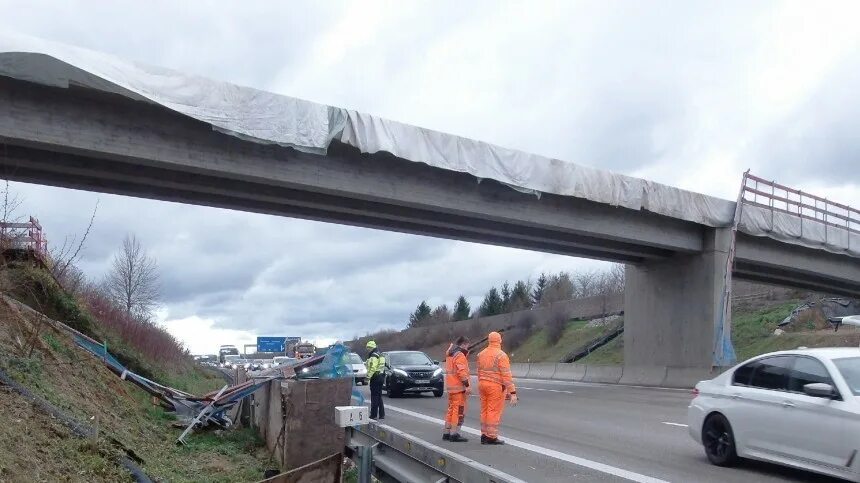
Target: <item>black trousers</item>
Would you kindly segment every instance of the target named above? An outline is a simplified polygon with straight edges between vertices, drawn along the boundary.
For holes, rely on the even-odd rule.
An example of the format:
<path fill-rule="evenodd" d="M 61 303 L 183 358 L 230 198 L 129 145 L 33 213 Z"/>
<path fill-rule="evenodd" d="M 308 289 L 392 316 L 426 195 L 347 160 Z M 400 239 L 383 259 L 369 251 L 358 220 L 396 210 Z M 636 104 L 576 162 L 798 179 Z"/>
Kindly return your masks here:
<path fill-rule="evenodd" d="M 380 374 L 375 374 L 370 380 L 370 392 L 371 396 L 370 415 L 371 419 L 385 418 L 385 411 L 382 396 L 383 383 L 384 377 Z"/>

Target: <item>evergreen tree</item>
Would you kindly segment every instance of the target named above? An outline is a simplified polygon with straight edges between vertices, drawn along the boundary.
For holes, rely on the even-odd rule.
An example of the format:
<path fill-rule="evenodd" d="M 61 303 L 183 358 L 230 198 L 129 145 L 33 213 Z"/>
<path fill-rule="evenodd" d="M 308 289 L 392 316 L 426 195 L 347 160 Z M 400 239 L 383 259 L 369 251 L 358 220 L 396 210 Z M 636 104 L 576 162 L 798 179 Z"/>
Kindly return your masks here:
<path fill-rule="evenodd" d="M 508 281 L 505 281 L 501 289 L 502 307 L 502 314 L 510 311 L 511 294 L 511 290 Z"/>
<path fill-rule="evenodd" d="M 426 320 L 431 316 L 432 310 L 430 306 L 425 302 L 427 301 L 422 301 L 418 306 L 414 312 L 410 314 L 408 328 L 417 327 L 423 325 Z"/>
<path fill-rule="evenodd" d="M 470 305 L 462 294 L 457 300 L 454 306 L 453 317 L 453 321 L 460 321 L 465 320 L 469 318 L 471 309 Z"/>
<path fill-rule="evenodd" d="M 547 286 L 549 282 L 549 280 L 545 273 L 542 273 L 538 279 L 536 284 L 533 290 L 532 289 L 531 300 L 533 306 L 539 306 L 543 293 Z"/>
<path fill-rule="evenodd" d="M 517 311 L 526 309 L 531 306 L 531 299 L 530 297 L 531 287 L 529 282 L 520 280 L 516 282 L 511 293 L 510 300 L 508 306 L 508 311 Z"/>
<path fill-rule="evenodd" d="M 447 305 L 443 304 L 435 308 L 432 312 L 430 316 L 426 321 L 426 325 L 433 325 L 446 324 L 452 321 L 452 314 Z"/>
<path fill-rule="evenodd" d="M 502 313 L 503 307 L 502 299 L 497 288 L 492 287 L 485 296 L 483 301 L 479 310 L 481 316 L 490 316 Z"/>

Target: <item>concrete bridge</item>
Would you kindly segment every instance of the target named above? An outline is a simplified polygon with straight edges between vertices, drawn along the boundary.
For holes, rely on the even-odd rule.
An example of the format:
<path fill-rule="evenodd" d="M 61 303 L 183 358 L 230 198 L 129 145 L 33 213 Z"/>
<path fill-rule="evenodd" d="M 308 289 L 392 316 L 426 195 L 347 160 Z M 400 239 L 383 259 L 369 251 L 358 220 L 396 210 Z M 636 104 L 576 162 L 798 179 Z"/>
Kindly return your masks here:
<path fill-rule="evenodd" d="M 652 211 L 579 197 L 529 189 L 508 179 L 482 179 L 473 173 L 442 167 L 433 162 L 405 158 L 381 148 L 371 152 L 360 143 L 333 139 L 323 152 L 314 152 L 239 133 L 132 91 L 129 86 L 87 74 L 80 68 L 39 53 L 27 63 L 0 48 L 0 170 L 6 178 L 27 182 L 271 214 L 615 261 L 627 264 L 625 362 L 632 365 L 705 368 L 711 365 L 732 231 L 730 218 L 722 226 L 686 216 L 672 216 L 673 207 Z M 738 234 L 733 275 L 738 278 L 860 297 L 860 260 L 849 248 L 855 226 L 850 215 L 845 227 L 849 250 L 816 248 L 813 244 L 746 233 L 743 224 Z M 660 188 L 675 193 L 679 204 L 696 202 L 719 213 L 733 213 L 735 203 L 652 183 L 644 185 L 646 199 Z M 628 186 L 634 178 L 617 177 L 612 180 Z M 467 140 L 450 136 L 459 146 Z"/>

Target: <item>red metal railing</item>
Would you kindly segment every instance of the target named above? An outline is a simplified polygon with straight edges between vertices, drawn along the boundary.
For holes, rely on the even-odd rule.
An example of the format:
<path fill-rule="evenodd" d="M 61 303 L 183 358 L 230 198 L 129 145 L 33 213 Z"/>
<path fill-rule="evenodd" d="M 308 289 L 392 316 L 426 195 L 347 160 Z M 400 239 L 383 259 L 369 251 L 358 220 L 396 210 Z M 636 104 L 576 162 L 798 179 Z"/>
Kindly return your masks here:
<path fill-rule="evenodd" d="M 0 222 L 0 245 L 5 250 L 9 249 L 30 251 L 43 260 L 47 257 L 47 240 L 44 236 L 42 228 L 37 219 L 31 216 L 28 222 Z"/>
<path fill-rule="evenodd" d="M 742 201 L 746 204 L 750 204 L 793 215 L 801 218 L 818 222 L 828 226 L 845 229 L 851 232 L 860 233 L 860 210 L 814 195 L 745 173 L 743 183 Z"/>

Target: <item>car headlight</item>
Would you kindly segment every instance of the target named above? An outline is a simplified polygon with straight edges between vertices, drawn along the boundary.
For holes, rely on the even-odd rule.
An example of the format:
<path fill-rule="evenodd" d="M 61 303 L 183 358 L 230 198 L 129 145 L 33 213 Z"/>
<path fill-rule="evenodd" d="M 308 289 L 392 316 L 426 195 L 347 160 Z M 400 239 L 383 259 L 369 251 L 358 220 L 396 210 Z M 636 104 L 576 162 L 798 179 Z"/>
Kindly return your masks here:
<path fill-rule="evenodd" d="M 442 368 L 438 368 L 434 371 L 433 376 L 434 378 L 440 376 L 443 372 Z"/>
<path fill-rule="evenodd" d="M 308 368 L 304 368 L 300 371 L 303 373 L 305 373 L 309 372 L 309 369 Z"/>
<path fill-rule="evenodd" d="M 392 371 L 393 373 L 404 377 L 408 377 L 408 374 L 404 370 L 394 368 L 396 369 L 392 369 Z"/>
<path fill-rule="evenodd" d="M 267 364 L 269 363 L 263 365 L 263 367 L 267 369 L 270 368 L 271 368 L 271 364 Z"/>

